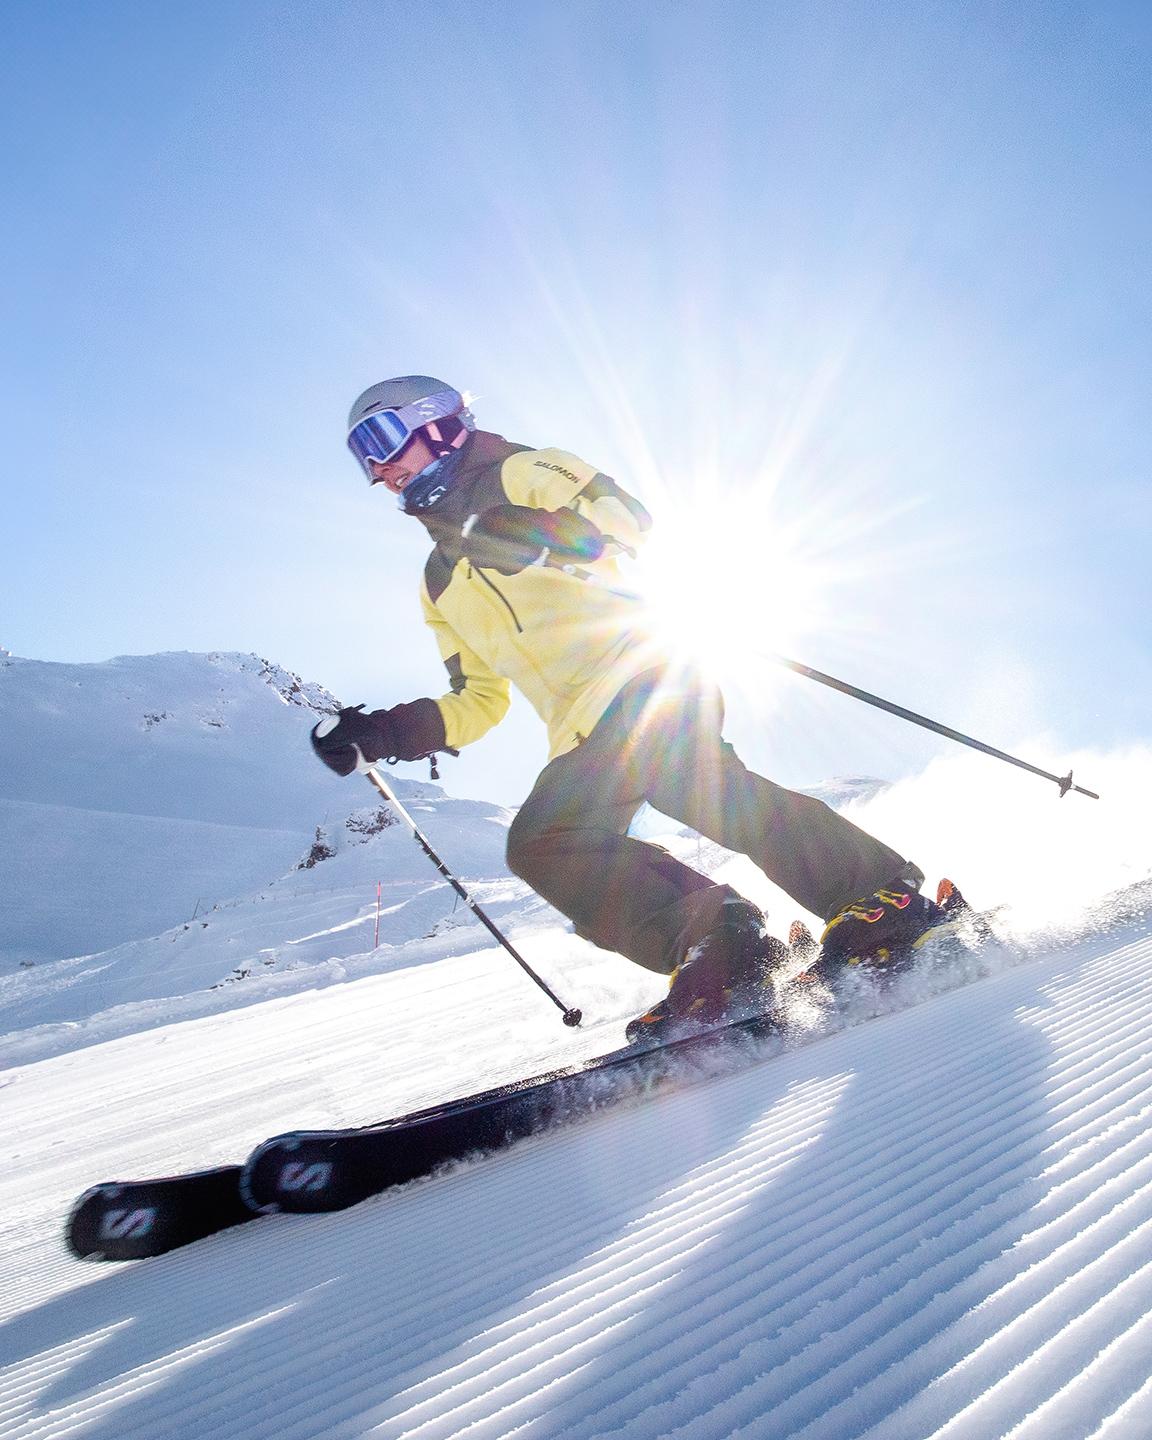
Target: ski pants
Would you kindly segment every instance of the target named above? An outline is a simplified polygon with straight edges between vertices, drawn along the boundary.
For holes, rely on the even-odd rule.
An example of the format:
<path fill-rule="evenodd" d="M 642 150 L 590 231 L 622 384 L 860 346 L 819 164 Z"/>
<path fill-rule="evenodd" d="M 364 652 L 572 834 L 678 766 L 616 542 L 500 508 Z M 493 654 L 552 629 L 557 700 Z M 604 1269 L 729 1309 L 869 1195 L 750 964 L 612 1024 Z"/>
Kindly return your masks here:
<path fill-rule="evenodd" d="M 626 684 L 586 739 L 545 767 L 509 829 L 508 867 L 573 922 L 578 935 L 654 971 L 668 975 L 714 924 L 723 900 L 733 894 L 656 846 L 626 834 L 643 801 L 729 850 L 745 854 L 801 907 L 824 918 L 898 876 L 906 862 L 900 855 L 816 799 L 787 789 L 747 769 L 722 737 L 723 701 L 718 689 L 699 677 L 653 670 Z"/>

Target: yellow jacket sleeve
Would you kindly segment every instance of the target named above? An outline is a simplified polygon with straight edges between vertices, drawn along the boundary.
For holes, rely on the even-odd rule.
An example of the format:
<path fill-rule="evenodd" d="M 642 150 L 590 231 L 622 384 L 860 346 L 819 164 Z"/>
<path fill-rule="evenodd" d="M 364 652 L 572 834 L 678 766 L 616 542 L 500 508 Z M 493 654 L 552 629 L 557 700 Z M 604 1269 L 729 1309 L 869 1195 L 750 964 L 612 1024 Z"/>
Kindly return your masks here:
<path fill-rule="evenodd" d="M 503 487 L 512 503 L 548 510 L 570 508 L 594 524 L 608 542 L 614 542 L 616 550 L 633 553 L 651 526 L 651 518 L 643 505 L 610 478 L 571 453 L 555 449 L 518 452 L 505 461 L 502 472 Z"/>
<path fill-rule="evenodd" d="M 456 750 L 482 737 L 505 716 L 510 704 L 510 685 L 507 679 L 494 673 L 456 634 L 422 587 L 421 597 L 424 619 L 435 635 L 439 650 L 450 677 L 451 691 L 436 700 L 444 722 L 446 746 Z"/>

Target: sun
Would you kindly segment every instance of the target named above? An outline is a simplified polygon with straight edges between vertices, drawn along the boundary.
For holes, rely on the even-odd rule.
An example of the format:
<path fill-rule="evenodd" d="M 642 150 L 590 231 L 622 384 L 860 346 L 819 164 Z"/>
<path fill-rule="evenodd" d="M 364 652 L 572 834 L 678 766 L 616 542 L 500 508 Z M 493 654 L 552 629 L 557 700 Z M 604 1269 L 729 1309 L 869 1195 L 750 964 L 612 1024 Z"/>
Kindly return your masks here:
<path fill-rule="evenodd" d="M 654 638 L 675 660 L 702 668 L 717 679 L 746 670 L 753 663 L 790 650 L 822 625 L 827 603 L 826 572 L 815 555 L 808 553 L 795 529 L 773 522 L 768 503 L 745 500 L 662 513 L 634 566 L 635 579 L 647 605 Z"/>

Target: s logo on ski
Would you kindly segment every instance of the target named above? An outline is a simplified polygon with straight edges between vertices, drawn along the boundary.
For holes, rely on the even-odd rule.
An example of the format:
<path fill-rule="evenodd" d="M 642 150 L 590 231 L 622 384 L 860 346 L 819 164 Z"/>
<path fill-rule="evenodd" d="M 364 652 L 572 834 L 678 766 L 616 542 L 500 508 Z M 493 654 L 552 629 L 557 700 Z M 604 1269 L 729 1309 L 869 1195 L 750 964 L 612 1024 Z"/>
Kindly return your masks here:
<path fill-rule="evenodd" d="M 117 1209 L 107 1211 L 101 1219 L 100 1236 L 104 1240 L 137 1238 L 147 1235 L 152 1229 L 155 1223 L 157 1211 L 153 1206 L 134 1209 Z"/>
<path fill-rule="evenodd" d="M 319 1162 L 308 1164 L 289 1162 L 281 1167 L 277 1186 L 281 1192 L 293 1193 L 300 1192 L 317 1193 L 327 1188 L 332 1174 L 332 1164 L 328 1162 Z"/>

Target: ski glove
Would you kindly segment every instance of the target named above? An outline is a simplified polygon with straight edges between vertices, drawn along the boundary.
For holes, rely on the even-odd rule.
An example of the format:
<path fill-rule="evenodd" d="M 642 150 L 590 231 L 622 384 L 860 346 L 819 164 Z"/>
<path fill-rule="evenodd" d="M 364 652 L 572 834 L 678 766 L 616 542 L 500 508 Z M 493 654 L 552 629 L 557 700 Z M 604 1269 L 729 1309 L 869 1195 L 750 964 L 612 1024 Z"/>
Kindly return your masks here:
<path fill-rule="evenodd" d="M 425 698 L 386 709 L 365 713 L 363 704 L 344 708 L 338 712 L 339 723 L 325 734 L 317 735 L 318 726 L 313 728 L 311 739 L 314 752 L 331 769 L 341 776 L 348 776 L 358 767 L 357 748 L 367 762 L 421 759 L 435 751 L 447 749 L 443 718 L 435 700 Z"/>
<path fill-rule="evenodd" d="M 565 508 L 556 511 L 506 504 L 492 507 L 471 518 L 463 529 L 462 552 L 475 564 L 505 575 L 513 575 L 535 564 L 563 565 L 598 560 L 604 551 L 606 540 L 596 526 L 573 510 Z"/>

